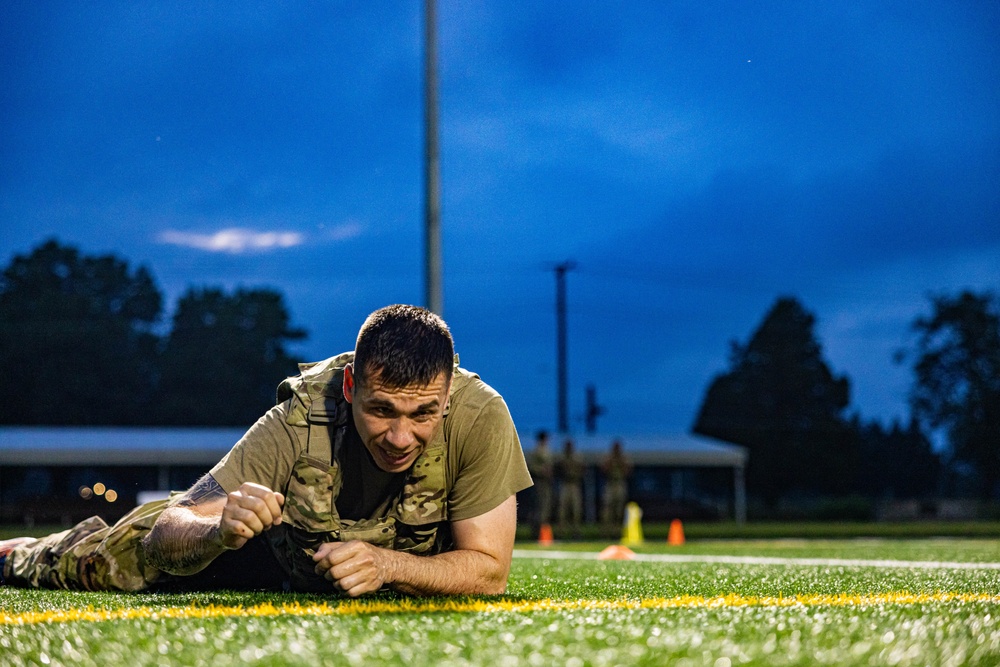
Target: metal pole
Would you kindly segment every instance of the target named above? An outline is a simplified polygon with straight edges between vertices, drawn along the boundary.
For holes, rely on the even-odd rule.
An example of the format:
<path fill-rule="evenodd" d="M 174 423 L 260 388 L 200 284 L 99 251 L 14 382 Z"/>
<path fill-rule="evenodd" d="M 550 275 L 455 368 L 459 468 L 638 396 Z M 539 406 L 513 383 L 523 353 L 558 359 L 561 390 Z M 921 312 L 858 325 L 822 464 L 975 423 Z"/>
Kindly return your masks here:
<path fill-rule="evenodd" d="M 443 316 L 442 261 L 440 219 L 440 167 L 438 133 L 436 56 L 436 15 L 435 0 L 425 0 L 425 162 L 425 306 L 433 312 Z"/>
<path fill-rule="evenodd" d="M 737 525 L 741 526 L 745 525 L 747 518 L 747 505 L 745 479 L 745 468 L 741 465 L 734 468 L 734 517 Z"/>
<path fill-rule="evenodd" d="M 567 336 L 566 313 L 566 290 L 565 273 L 575 267 L 575 263 L 568 261 L 555 266 L 556 282 L 557 349 L 557 400 L 558 432 L 563 433 L 568 433 L 567 377 Z"/>

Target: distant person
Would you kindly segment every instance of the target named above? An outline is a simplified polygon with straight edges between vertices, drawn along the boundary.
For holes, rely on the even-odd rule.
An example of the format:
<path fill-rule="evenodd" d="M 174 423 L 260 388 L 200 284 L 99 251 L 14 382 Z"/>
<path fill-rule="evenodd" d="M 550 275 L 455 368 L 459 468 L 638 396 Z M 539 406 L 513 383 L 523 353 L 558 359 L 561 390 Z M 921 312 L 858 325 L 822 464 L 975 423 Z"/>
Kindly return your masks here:
<path fill-rule="evenodd" d="M 580 536 L 583 511 L 582 485 L 585 468 L 583 461 L 575 450 L 573 439 L 566 438 L 564 445 L 563 453 L 557 465 L 557 475 L 559 482 L 559 524 L 562 531 L 576 537 Z"/>
<path fill-rule="evenodd" d="M 548 443 L 549 436 L 546 430 L 539 430 L 536 435 L 536 444 L 527 461 L 536 492 L 536 508 L 534 524 L 536 532 L 544 525 L 551 523 L 553 498 L 554 466 L 554 457 Z"/>
<path fill-rule="evenodd" d="M 601 463 L 601 470 L 604 476 L 605 482 L 602 510 L 602 522 L 607 532 L 612 533 L 623 521 L 628 492 L 628 481 L 633 469 L 632 465 L 624 453 L 622 444 L 620 440 L 615 440 L 609 453 Z"/>
<path fill-rule="evenodd" d="M 257 421 L 230 452 L 190 489 L 174 499 L 140 506 L 110 529 L 96 516 L 66 531 L 37 540 L 25 538 L 0 542 L 0 572 L 6 585 L 85 590 L 113 590 L 242 588 L 344 593 L 353 597 L 387 588 L 414 595 L 499 594 L 506 589 L 516 526 L 516 493 L 532 485 L 513 423 L 502 397 L 472 373 L 458 367 L 448 326 L 436 315 L 419 307 L 396 305 L 373 312 L 360 328 L 355 351 L 301 367 L 301 374 L 283 381 L 278 389 L 278 404 Z"/>

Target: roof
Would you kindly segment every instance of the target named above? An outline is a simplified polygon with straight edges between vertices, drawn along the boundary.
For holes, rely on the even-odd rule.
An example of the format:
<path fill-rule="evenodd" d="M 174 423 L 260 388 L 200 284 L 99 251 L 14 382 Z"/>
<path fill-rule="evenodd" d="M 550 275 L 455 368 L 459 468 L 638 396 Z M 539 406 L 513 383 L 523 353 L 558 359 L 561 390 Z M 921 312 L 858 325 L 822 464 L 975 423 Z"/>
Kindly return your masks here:
<path fill-rule="evenodd" d="M 587 463 L 598 463 L 608 454 L 614 441 L 621 441 L 624 453 L 634 464 L 685 467 L 744 467 L 749 453 L 745 447 L 704 436 L 683 434 L 596 435 L 570 435 L 577 450 Z M 559 434 L 550 434 L 549 447 L 557 455 L 561 453 L 566 436 Z M 534 435 L 521 438 L 525 451 L 530 451 L 534 446 Z"/>
<path fill-rule="evenodd" d="M 0 427 L 0 465 L 186 465 L 210 467 L 220 460 L 243 435 L 246 429 L 239 428 L 129 427 Z M 587 463 L 598 463 L 609 451 L 613 440 L 619 439 L 632 462 L 639 465 L 740 467 L 746 465 L 747 453 L 746 448 L 703 436 L 687 434 L 653 435 L 623 436 L 591 435 L 572 436 L 578 450 Z M 550 446 L 555 453 L 561 452 L 564 437 L 554 433 L 550 438 Z M 522 445 L 528 452 L 534 445 L 534 436 L 523 434 Z"/>
<path fill-rule="evenodd" d="M 0 465 L 186 465 L 210 467 L 220 460 L 245 433 L 244 428 L 119 427 L 0 427 Z"/>

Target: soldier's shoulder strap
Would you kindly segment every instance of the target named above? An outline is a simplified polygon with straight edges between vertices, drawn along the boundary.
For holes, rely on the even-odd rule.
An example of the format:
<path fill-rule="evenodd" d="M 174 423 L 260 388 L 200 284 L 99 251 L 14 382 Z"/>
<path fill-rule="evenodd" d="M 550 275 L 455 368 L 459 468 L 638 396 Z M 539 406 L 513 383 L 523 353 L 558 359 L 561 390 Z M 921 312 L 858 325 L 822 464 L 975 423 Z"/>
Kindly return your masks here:
<path fill-rule="evenodd" d="M 344 367 L 353 361 L 354 352 L 346 352 L 322 361 L 309 363 L 299 364 L 300 375 L 287 378 L 279 384 L 276 393 L 276 401 L 280 404 L 292 398 L 286 419 L 290 425 L 305 426 L 310 423 L 338 423 L 346 422 L 347 416 L 346 401 L 343 397 L 343 377 Z"/>

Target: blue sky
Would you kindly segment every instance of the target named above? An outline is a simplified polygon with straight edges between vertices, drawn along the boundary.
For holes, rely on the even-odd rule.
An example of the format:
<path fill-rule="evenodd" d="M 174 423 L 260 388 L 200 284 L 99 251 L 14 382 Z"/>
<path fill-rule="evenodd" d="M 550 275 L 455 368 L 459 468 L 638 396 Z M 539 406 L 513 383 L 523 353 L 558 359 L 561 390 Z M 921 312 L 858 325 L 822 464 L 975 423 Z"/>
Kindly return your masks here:
<path fill-rule="evenodd" d="M 817 333 L 832 369 L 852 379 L 852 410 L 869 419 L 906 418 L 911 371 L 893 363 L 893 352 L 914 342 L 908 325 L 928 308 L 927 294 L 1000 289 L 1000 6 L 994 2 L 788 2 L 466 3 L 438 0 L 445 312 L 464 362 L 504 394 L 522 431 L 555 426 L 554 264 L 573 259 L 578 267 L 568 275 L 570 417 L 581 432 L 585 385 L 593 383 L 606 410 L 598 431 L 612 434 L 687 431 L 713 376 L 726 370 L 730 340 L 746 340 L 778 296 L 793 295 L 818 317 Z M 295 323 L 311 333 L 296 353 L 315 360 L 350 348 L 362 317 L 382 304 L 422 302 L 422 3 L 416 0 L 380 3 L 54 2 L 9 0 L 0 5 L 0 263 L 54 236 L 90 254 L 111 252 L 151 269 L 171 305 L 188 285 L 271 286 L 285 293 Z"/>

